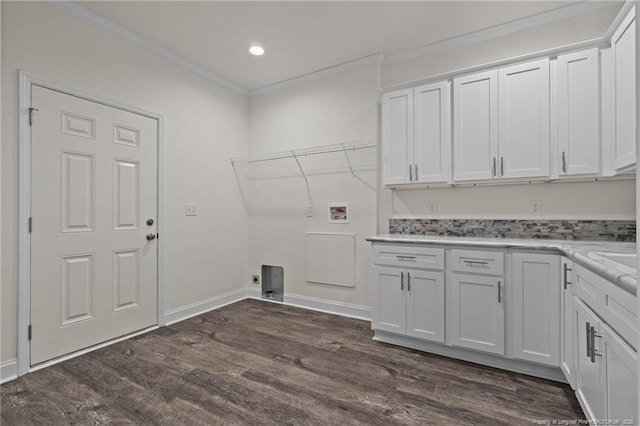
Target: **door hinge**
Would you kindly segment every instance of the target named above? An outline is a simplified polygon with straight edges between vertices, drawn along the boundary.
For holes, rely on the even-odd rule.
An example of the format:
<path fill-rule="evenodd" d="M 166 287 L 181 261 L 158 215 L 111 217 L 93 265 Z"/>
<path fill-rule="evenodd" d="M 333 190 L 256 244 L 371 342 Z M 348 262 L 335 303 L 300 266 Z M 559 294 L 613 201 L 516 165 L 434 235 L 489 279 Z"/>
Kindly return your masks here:
<path fill-rule="evenodd" d="M 28 339 L 29 341 L 32 340 L 32 325 L 30 325 L 32 324 L 28 325 Z"/>
<path fill-rule="evenodd" d="M 28 232 L 31 233 L 32 233 L 33 224 L 32 217 L 29 217 L 28 222 Z"/>
<path fill-rule="evenodd" d="M 30 107 L 29 109 L 28 107 L 29 119 L 29 126 L 32 126 L 33 122 L 33 113 L 39 111 L 37 108 Z"/>

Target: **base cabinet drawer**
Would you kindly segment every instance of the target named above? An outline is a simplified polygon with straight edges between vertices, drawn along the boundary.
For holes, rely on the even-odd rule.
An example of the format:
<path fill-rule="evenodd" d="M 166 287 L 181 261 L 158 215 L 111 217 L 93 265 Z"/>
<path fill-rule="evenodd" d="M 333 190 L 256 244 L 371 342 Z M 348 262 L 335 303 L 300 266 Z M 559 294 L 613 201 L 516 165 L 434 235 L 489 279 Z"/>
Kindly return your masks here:
<path fill-rule="evenodd" d="M 374 244 L 373 249 L 373 262 L 378 265 L 393 266 L 407 268 L 416 268 L 440 270 L 444 270 L 444 249 L 406 244 L 402 245 L 384 244 Z"/>
<path fill-rule="evenodd" d="M 575 282 L 574 295 L 582 299 L 582 301 L 593 309 L 598 310 L 600 297 L 601 277 L 582 266 L 578 264 L 574 264 L 574 278 Z"/>
<path fill-rule="evenodd" d="M 600 314 L 605 321 L 632 347 L 637 350 L 638 346 L 638 326 L 637 303 L 636 297 L 634 297 L 626 291 L 605 279 L 601 279 L 601 307 Z"/>
<path fill-rule="evenodd" d="M 504 276 L 504 253 L 500 251 L 462 250 L 458 249 L 451 249 L 451 268 L 453 272 L 487 275 Z"/>

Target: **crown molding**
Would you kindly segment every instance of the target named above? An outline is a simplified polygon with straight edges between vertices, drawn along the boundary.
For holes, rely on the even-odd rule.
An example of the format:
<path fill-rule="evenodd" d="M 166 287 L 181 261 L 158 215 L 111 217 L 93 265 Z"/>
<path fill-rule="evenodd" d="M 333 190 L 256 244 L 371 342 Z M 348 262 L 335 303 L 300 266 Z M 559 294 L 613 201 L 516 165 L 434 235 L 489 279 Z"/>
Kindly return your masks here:
<path fill-rule="evenodd" d="M 631 10 L 636 2 L 633 0 L 627 0 L 617 15 L 612 22 L 605 34 L 604 38 L 611 40 L 615 32 L 627 15 Z"/>
<path fill-rule="evenodd" d="M 392 55 L 387 56 L 384 65 L 389 65 L 421 57 L 454 48 L 462 47 L 502 36 L 569 18 L 608 7 L 610 7 L 615 3 L 605 2 L 582 1 L 582 2 L 568 5 L 560 8 L 501 24 L 485 29 L 469 33 L 463 35 L 432 43 L 418 48 Z"/>
<path fill-rule="evenodd" d="M 328 77 L 363 68 L 372 65 L 380 65 L 384 63 L 386 57 L 381 53 L 376 54 L 357 59 L 309 73 L 307 74 L 249 91 L 249 98 L 261 96 L 278 91 L 294 87 L 304 83 L 320 80 Z"/>
<path fill-rule="evenodd" d="M 248 96 L 248 91 L 241 87 L 175 54 L 161 46 L 148 40 L 141 36 L 101 16 L 86 9 L 75 2 L 70 0 L 58 0 L 45 2 L 59 10 L 74 16 L 91 25 L 107 32 L 131 44 L 153 53 L 182 67 L 212 83 L 230 90 L 239 95 L 246 97 Z"/>

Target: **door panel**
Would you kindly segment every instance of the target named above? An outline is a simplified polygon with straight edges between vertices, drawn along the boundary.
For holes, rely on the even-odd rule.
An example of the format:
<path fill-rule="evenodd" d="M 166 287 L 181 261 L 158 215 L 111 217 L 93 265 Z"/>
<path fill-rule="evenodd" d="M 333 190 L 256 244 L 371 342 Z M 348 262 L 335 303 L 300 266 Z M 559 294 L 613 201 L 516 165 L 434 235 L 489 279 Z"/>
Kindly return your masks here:
<path fill-rule="evenodd" d="M 406 331 L 406 303 L 405 288 L 406 273 L 402 270 L 393 268 L 375 267 L 373 272 L 374 292 L 374 307 L 373 311 L 375 314 L 372 320 L 372 325 L 374 329 L 404 334 Z"/>
<path fill-rule="evenodd" d="M 560 277 L 561 285 L 560 289 L 561 293 L 561 361 L 560 366 L 567 380 L 574 390 L 576 386 L 576 375 L 574 359 L 574 341 L 573 318 L 574 314 L 573 309 L 573 284 L 574 286 L 573 262 L 563 257 L 561 259 L 561 266 Z"/>
<path fill-rule="evenodd" d="M 615 332 L 605 325 L 602 326 L 603 356 L 606 363 L 606 380 L 605 384 L 607 407 L 607 419 L 636 419 L 638 411 L 638 401 L 637 372 L 638 368 L 637 353 L 620 338 Z"/>
<path fill-rule="evenodd" d="M 414 145 L 415 159 L 415 181 L 420 182 L 449 182 L 450 146 L 450 87 L 449 82 L 441 82 L 420 87 L 414 89 L 415 109 L 415 141 Z"/>
<path fill-rule="evenodd" d="M 414 160 L 413 143 L 414 134 L 413 111 L 413 88 L 401 91 L 385 94 L 382 98 L 382 154 L 383 184 L 397 184 L 410 182 L 410 173 L 409 169 Z"/>
<path fill-rule="evenodd" d="M 156 224 L 147 227 L 143 221 L 148 218 L 157 219 L 157 122 L 149 118 L 37 86 L 32 86 L 32 106 L 39 110 L 32 127 L 32 201 L 33 231 L 31 235 L 31 366 L 156 324 L 157 320 L 157 241 L 147 241 L 146 234 L 156 232 Z"/>
<path fill-rule="evenodd" d="M 444 305 L 445 301 L 444 272 L 433 272 L 414 270 L 409 270 L 407 274 L 407 335 L 436 342 L 444 343 L 445 339 L 445 318 Z"/>

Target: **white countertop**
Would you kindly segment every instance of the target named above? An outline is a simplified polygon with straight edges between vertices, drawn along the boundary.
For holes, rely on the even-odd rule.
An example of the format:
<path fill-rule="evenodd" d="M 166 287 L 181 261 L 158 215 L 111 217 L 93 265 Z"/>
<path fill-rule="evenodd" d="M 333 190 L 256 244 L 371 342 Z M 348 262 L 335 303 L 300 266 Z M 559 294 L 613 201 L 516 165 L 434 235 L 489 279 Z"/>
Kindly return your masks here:
<path fill-rule="evenodd" d="M 405 234 L 386 234 L 366 238 L 369 242 L 378 242 L 416 244 L 435 244 L 443 246 L 468 246 L 492 248 L 508 248 L 552 251 L 563 255 L 635 295 L 637 288 L 637 270 L 598 255 L 598 253 L 625 254 L 636 254 L 636 243 L 600 241 L 574 240 L 518 239 L 448 236 Z"/>

